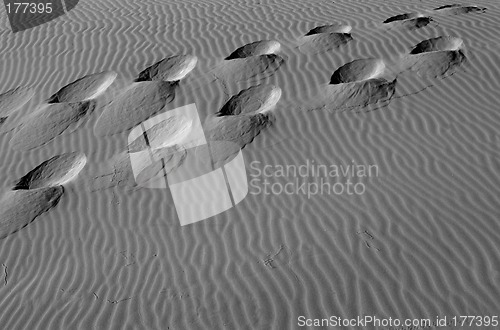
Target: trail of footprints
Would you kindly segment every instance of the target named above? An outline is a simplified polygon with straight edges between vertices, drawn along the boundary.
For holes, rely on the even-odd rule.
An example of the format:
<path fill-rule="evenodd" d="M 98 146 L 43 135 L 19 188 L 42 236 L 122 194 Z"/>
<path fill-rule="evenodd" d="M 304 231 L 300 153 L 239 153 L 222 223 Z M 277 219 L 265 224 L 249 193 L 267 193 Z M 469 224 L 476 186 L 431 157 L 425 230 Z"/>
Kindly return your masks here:
<path fill-rule="evenodd" d="M 99 108 L 101 113 L 94 127 L 94 134 L 103 137 L 126 132 L 159 112 L 174 99 L 181 82 L 199 63 L 195 55 L 183 54 L 166 58 L 146 68 L 124 89 L 108 103 L 98 107 L 100 98 L 116 80 L 117 73 L 109 71 L 87 75 L 65 86 L 48 98 L 28 115 L 20 119 L 13 115 L 33 98 L 36 92 L 34 88 L 22 86 L 0 93 L 0 128 L 7 127 L 4 133 L 11 134 L 10 145 L 14 150 L 27 151 L 45 146 L 61 135 L 69 134 L 80 126 Z M 274 74 L 285 63 L 280 42 L 273 40 L 261 40 L 242 46 L 231 53 L 210 71 L 216 82 L 227 86 L 250 81 L 252 85 L 229 98 L 219 111 L 208 118 L 203 127 L 208 141 L 229 141 L 240 148 L 251 142 L 262 130 L 273 123 L 273 111 L 278 106 L 282 92 L 279 86 L 260 84 L 263 79 Z M 439 36 L 418 43 L 397 62 L 396 67 L 388 68 L 385 60 L 372 58 L 358 59 L 342 65 L 333 72 L 330 81 L 318 87 L 318 93 L 311 102 L 313 108 L 336 110 L 361 109 L 370 104 L 388 104 L 395 93 L 398 73 L 414 72 L 421 76 L 444 77 L 466 61 L 463 41 L 458 37 Z M 64 193 L 64 186 L 78 177 L 88 161 L 86 155 L 78 151 L 54 156 L 37 166 L 0 194 L 0 239 L 7 237 L 26 226 L 36 218 L 56 206 Z M 168 170 L 180 166 L 184 159 L 182 139 L 188 135 L 192 126 L 188 118 L 175 118 L 150 129 L 151 141 L 133 141 L 127 150 L 118 152 L 109 162 L 110 173 L 95 177 L 108 180 L 105 188 L 127 181 L 132 176 L 128 154 L 150 148 L 157 157 L 167 161 L 145 166 L 144 181 L 154 176 L 162 169 Z M 295 47 L 303 54 L 319 54 L 341 47 L 352 41 L 351 26 L 343 24 L 332 24 L 315 27 L 299 38 Z M 412 30 L 424 27 L 434 21 L 433 17 L 483 12 L 487 9 L 474 6 L 446 5 L 423 13 L 404 13 L 386 19 L 381 25 Z M 222 148 L 219 152 L 226 156 L 238 150 Z"/>

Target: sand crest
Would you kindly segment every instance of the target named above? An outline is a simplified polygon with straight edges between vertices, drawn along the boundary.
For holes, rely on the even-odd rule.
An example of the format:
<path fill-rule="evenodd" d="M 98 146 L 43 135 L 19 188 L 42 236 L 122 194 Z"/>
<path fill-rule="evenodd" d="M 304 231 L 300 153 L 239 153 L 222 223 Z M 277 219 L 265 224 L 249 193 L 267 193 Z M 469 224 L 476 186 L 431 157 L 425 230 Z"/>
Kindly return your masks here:
<path fill-rule="evenodd" d="M 110 87 L 117 77 L 117 73 L 112 71 L 105 71 L 103 72 L 87 75 L 63 87 L 57 92 L 49 98 L 48 103 L 72 102 L 79 102 L 93 99 L 99 96 L 103 93 Z"/>
<path fill-rule="evenodd" d="M 279 50 L 281 46 L 279 42 L 272 40 L 260 40 L 262 41 L 257 41 L 243 46 L 237 49 L 225 59 L 228 60 L 239 58 L 244 58 L 252 56 L 263 55 L 274 54 Z"/>
<path fill-rule="evenodd" d="M 161 110 L 165 105 L 173 100 L 175 96 L 176 83 L 165 82 L 161 81 L 156 81 L 152 82 L 135 82 L 114 99 L 111 103 L 104 107 L 103 111 L 96 124 L 94 131 L 99 136 L 111 135 L 125 131 L 132 128 Z"/>
<path fill-rule="evenodd" d="M 261 84 L 241 91 L 236 95 L 232 96 L 228 102 L 224 105 L 218 113 L 218 115 L 224 116 L 235 115 L 250 114 L 263 113 L 272 109 L 278 102 L 281 96 L 281 90 L 279 87 L 272 85 L 267 85 Z"/>
<path fill-rule="evenodd" d="M 136 81 L 172 81 L 170 82 L 178 81 L 184 78 L 197 66 L 198 59 L 195 55 L 178 55 L 166 58 L 156 63 L 139 73 L 139 75 Z"/>
<path fill-rule="evenodd" d="M 43 145 L 65 132 L 68 128 L 73 127 L 81 120 L 94 111 L 96 105 L 94 101 L 86 101 L 88 102 L 64 103 L 59 103 L 46 105 L 37 110 L 22 121 L 19 130 L 15 132 L 10 141 L 10 145 L 17 150 L 29 150 Z"/>
<path fill-rule="evenodd" d="M 0 118 L 4 118 L 10 115 L 29 102 L 35 94 L 35 89 L 28 87 L 17 87 L 1 94 L 0 95 Z"/>
<path fill-rule="evenodd" d="M 62 186 L 51 187 L 29 190 L 17 190 L 5 192 L 0 198 L 0 239 L 4 238 L 26 226 L 39 216 L 54 207 L 58 202 L 63 194 L 64 190 Z"/>
<path fill-rule="evenodd" d="M 43 162 L 25 175 L 17 181 L 12 190 L 45 188 L 48 187 L 63 185 L 72 180 L 78 175 L 85 166 L 87 162 L 87 158 L 85 154 L 80 152 L 72 152 L 55 156 Z"/>

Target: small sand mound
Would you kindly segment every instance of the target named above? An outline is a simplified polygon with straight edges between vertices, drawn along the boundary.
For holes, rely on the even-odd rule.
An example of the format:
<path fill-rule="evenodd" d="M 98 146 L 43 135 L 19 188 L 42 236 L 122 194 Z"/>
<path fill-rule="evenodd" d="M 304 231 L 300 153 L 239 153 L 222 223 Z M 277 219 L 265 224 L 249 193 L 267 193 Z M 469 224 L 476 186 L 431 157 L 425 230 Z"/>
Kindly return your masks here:
<path fill-rule="evenodd" d="M 383 23 L 390 23 L 392 22 L 404 20 L 416 18 L 421 16 L 421 14 L 419 13 L 404 13 L 406 14 L 401 14 L 394 16 L 391 17 L 385 20 Z"/>
<path fill-rule="evenodd" d="M 308 53 L 315 54 L 328 51 L 339 47 L 348 43 L 353 40 L 352 36 L 348 33 L 320 33 L 316 34 L 308 35 L 303 37 L 299 46 L 300 51 L 304 53 Z"/>
<path fill-rule="evenodd" d="M 335 71 L 331 77 L 330 84 L 338 84 L 356 82 L 375 78 L 379 76 L 384 72 L 385 68 L 385 64 L 383 60 L 377 59 L 359 59 L 348 63 L 344 65 Z"/>
<path fill-rule="evenodd" d="M 488 8 L 473 6 L 464 6 L 457 4 L 452 4 L 450 5 L 446 5 L 433 9 L 441 14 L 450 15 L 458 15 L 472 13 L 481 13 L 485 12 Z"/>
<path fill-rule="evenodd" d="M 13 113 L 26 104 L 31 100 L 35 93 L 35 89 L 28 87 L 18 87 L 8 91 L 4 93 L 0 94 L 0 118 L 5 118 Z"/>
<path fill-rule="evenodd" d="M 350 33 L 352 29 L 353 28 L 349 25 L 341 24 L 333 24 L 329 25 L 325 25 L 316 27 L 312 29 L 307 33 L 306 32 L 305 36 L 309 36 L 317 34 L 330 33 Z"/>
<path fill-rule="evenodd" d="M 168 81 L 172 82 L 181 80 L 185 77 L 197 66 L 198 59 L 195 55 L 177 55 L 162 60 L 140 72 L 136 81 Z"/>
<path fill-rule="evenodd" d="M 279 42 L 272 40 L 262 40 L 245 45 L 237 49 L 225 59 L 228 60 L 240 58 L 244 58 L 252 56 L 263 55 L 275 54 L 279 50 L 281 46 Z"/>
<path fill-rule="evenodd" d="M 410 54 L 418 54 L 439 51 L 455 51 L 463 48 L 463 40 L 459 38 L 455 37 L 445 36 L 425 40 L 416 45 L 410 52 Z"/>
<path fill-rule="evenodd" d="M 152 82 L 138 82 L 131 85 L 114 100 L 106 106 L 97 122 L 94 130 L 97 135 L 102 136 L 111 135 L 125 131 L 137 125 L 155 114 L 162 109 L 165 105 L 173 100 L 175 96 L 175 89 L 178 84 L 162 81 L 156 81 Z"/>
<path fill-rule="evenodd" d="M 213 74 L 218 78 L 223 80 L 227 83 L 235 83 L 253 80 L 259 81 L 259 80 L 264 79 L 274 74 L 280 67 L 284 63 L 284 59 L 280 56 L 275 54 L 270 54 L 266 55 L 261 55 L 238 59 L 226 60 L 213 70 Z"/>
<path fill-rule="evenodd" d="M 78 152 L 71 152 L 52 157 L 48 160 L 43 162 L 25 175 L 14 185 L 13 190 L 30 189 L 44 188 L 49 187 L 62 185 L 74 179 L 86 165 L 87 159 L 84 153 Z"/>
<path fill-rule="evenodd" d="M 64 190 L 62 186 L 53 187 L 30 190 L 20 190 L 8 191 L 0 197 L 0 239 L 4 238 L 26 226 L 40 215 L 55 207 L 63 194 Z"/>
<path fill-rule="evenodd" d="M 96 105 L 94 101 L 88 101 L 86 102 L 49 104 L 37 110 L 22 122 L 19 130 L 15 133 L 10 141 L 10 145 L 17 150 L 27 150 L 38 147 L 47 143 L 65 131 L 72 126 L 76 126 L 81 119 L 92 113 Z"/>
<path fill-rule="evenodd" d="M 222 108 L 217 115 L 223 116 L 249 114 L 263 113 L 273 108 L 278 102 L 281 96 L 281 90 L 279 87 L 271 85 L 257 85 L 244 90 L 233 96 Z"/>
<path fill-rule="evenodd" d="M 103 72 L 87 75 L 65 86 L 49 98 L 48 103 L 73 102 L 77 102 L 90 100 L 96 98 L 107 90 L 115 80 L 117 76 L 117 73 L 112 71 Z"/>
<path fill-rule="evenodd" d="M 131 153 L 142 151 L 149 148 L 153 149 L 166 148 L 177 144 L 185 138 L 191 131 L 193 124 L 192 120 L 183 115 L 173 115 L 148 129 L 141 135 L 131 142 L 128 147 L 128 152 Z"/>

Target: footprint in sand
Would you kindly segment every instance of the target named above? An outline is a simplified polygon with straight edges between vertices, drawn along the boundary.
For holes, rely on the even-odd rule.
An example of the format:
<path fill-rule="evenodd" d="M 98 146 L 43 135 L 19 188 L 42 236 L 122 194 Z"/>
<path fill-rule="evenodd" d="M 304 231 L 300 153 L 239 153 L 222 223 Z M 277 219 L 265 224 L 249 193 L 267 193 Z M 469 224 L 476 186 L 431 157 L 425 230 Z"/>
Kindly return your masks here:
<path fill-rule="evenodd" d="M 136 82 L 128 87 L 109 104 L 105 106 L 94 128 L 95 134 L 99 136 L 111 135 L 127 131 L 155 114 L 161 110 L 170 102 L 174 99 L 177 83 L 161 81 L 149 81 L 145 82 Z"/>
<path fill-rule="evenodd" d="M 420 13 L 412 12 L 414 13 L 410 13 L 400 14 L 387 19 L 382 23 L 390 29 L 400 29 L 415 30 L 424 27 L 433 22 L 432 17 L 424 15 Z"/>
<path fill-rule="evenodd" d="M 85 154 L 80 152 L 74 152 L 57 155 L 43 162 L 36 167 L 21 178 L 17 180 L 12 189 L 13 190 L 24 190 L 42 188 L 63 185 L 75 179 L 88 162 Z"/>
<path fill-rule="evenodd" d="M 467 61 L 463 40 L 457 37 L 445 36 L 442 36 L 426 40 L 415 45 L 407 55 L 403 56 L 400 62 L 400 72 L 408 71 L 415 72 L 420 76 L 425 77 L 437 78 L 447 76 L 453 73 Z"/>
<path fill-rule="evenodd" d="M 71 128 L 75 128 L 90 114 L 94 111 L 96 105 L 95 101 L 85 101 L 87 102 L 63 103 L 47 104 L 43 105 L 25 118 L 21 120 L 20 127 L 14 134 L 10 141 L 10 145 L 16 150 L 29 150 L 44 145 Z"/>
<path fill-rule="evenodd" d="M 445 15 L 449 16 L 454 15 L 459 15 L 471 13 L 484 13 L 487 9 L 487 8 L 475 6 L 466 6 L 458 4 L 452 4 L 448 5 L 445 5 L 434 9 L 435 12 L 441 15 Z"/>
<path fill-rule="evenodd" d="M 21 178 L 17 180 L 12 189 L 5 192 L 0 195 L 0 239 L 4 238 L 28 225 L 40 215 L 48 211 L 57 205 L 64 192 L 63 185 L 75 179 L 85 166 L 87 161 L 85 154 L 78 152 L 73 152 L 55 156 L 40 164 Z"/>
<path fill-rule="evenodd" d="M 225 60 L 214 68 L 212 72 L 216 78 L 222 80 L 225 85 L 251 81 L 257 82 L 274 74 L 286 60 L 276 53 L 280 50 L 280 44 L 276 41 L 262 40 L 245 45 L 232 52 Z"/>
<path fill-rule="evenodd" d="M 1 94 L 0 95 L 0 118 L 6 118 L 28 103 L 33 97 L 35 93 L 35 89 L 28 87 L 17 87 Z"/>
<path fill-rule="evenodd" d="M 302 37 L 299 39 L 299 50 L 303 53 L 315 54 L 325 52 L 342 46 L 353 40 L 353 39 L 350 33 L 352 29 L 351 25 L 339 24 L 332 24 L 330 25 L 325 25 L 316 27 L 312 29 Z"/>
<path fill-rule="evenodd" d="M 383 102 L 389 102 L 394 94 L 397 80 L 393 76 L 392 71 L 387 69 L 385 62 L 380 59 L 359 59 L 351 62 L 347 63 L 336 70 L 331 77 L 329 84 L 323 87 L 318 95 L 310 102 L 314 105 L 313 109 L 326 109 L 335 111 L 359 109 L 368 105 Z"/>
<path fill-rule="evenodd" d="M 64 188 L 60 186 L 26 190 L 11 190 L 3 193 L 0 197 L 0 240 L 18 231 L 29 224 L 40 215 L 48 211 L 52 208 L 56 206 L 64 192 Z"/>
<path fill-rule="evenodd" d="M 117 73 L 112 71 L 103 72 L 87 75 L 63 87 L 48 99 L 47 103 L 77 102 L 90 100 L 96 98 L 105 92 L 113 83 L 117 77 Z"/>
<path fill-rule="evenodd" d="M 198 58 L 193 55 L 178 55 L 166 58 L 156 63 L 140 72 L 136 80 L 137 82 L 146 81 L 166 81 L 173 82 L 178 81 L 186 77 L 196 66 L 198 62 Z"/>

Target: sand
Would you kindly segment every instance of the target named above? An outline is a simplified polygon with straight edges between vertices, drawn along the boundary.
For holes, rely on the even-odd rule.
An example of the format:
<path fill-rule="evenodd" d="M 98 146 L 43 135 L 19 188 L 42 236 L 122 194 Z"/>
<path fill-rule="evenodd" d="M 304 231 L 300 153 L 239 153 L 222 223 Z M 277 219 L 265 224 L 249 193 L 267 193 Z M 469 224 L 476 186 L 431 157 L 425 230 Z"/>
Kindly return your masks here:
<path fill-rule="evenodd" d="M 16 182 L 12 190 L 18 190 L 22 189 L 26 190 L 64 185 L 77 177 L 77 176 L 86 164 L 87 159 L 84 153 L 76 152 L 58 155 L 53 157 L 48 160 L 43 162 L 25 175 Z"/>
<path fill-rule="evenodd" d="M 328 329 L 324 327 L 301 326 L 299 320 L 336 316 L 346 319 L 367 315 L 400 320 L 449 317 L 443 326 L 352 326 L 328 328 L 383 330 L 438 329 L 493 329 L 497 327 L 453 325 L 453 315 L 494 316 L 500 309 L 500 172 L 500 111 L 500 38 L 499 31 L 500 3 L 490 0 L 459 2 L 436 0 L 309 1 L 289 0 L 230 1 L 226 0 L 114 0 L 66 2 L 67 14 L 32 29 L 12 34 L 5 11 L 0 9 L 0 151 L 0 329 L 102 329 L 249 330 Z M 230 207 L 210 218 L 182 226 L 175 200 L 180 198 L 194 210 L 203 202 Z M 143 121 L 193 103 L 200 119 L 176 117 L 144 127 Z M 354 185 L 364 193 L 315 193 L 301 190 L 314 183 L 326 190 L 328 184 Z M 192 191 L 178 194 L 172 184 L 193 182 L 218 168 L 221 180 L 201 181 Z M 342 175 L 341 167 L 376 165 L 376 176 Z M 202 126 L 205 142 L 191 150 L 184 143 Z M 311 175 L 320 164 L 338 169 L 338 177 Z M 129 135 L 138 126 L 147 131 L 148 140 Z M 234 174 L 240 151 L 245 173 Z M 240 201 L 238 194 L 243 182 L 250 192 Z M 285 173 L 296 168 L 309 175 Z"/>

